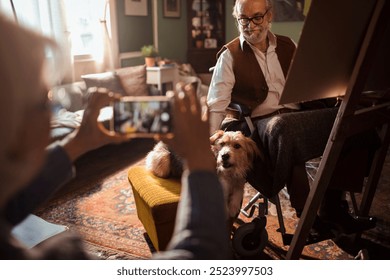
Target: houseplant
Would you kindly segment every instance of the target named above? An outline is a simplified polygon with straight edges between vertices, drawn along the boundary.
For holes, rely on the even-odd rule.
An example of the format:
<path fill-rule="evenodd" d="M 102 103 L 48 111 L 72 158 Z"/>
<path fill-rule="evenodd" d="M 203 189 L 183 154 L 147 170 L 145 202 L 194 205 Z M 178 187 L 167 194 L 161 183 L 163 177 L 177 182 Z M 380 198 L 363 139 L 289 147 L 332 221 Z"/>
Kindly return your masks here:
<path fill-rule="evenodd" d="M 155 59 L 158 55 L 158 53 L 157 51 L 153 45 L 144 45 L 141 49 L 142 56 L 144 56 L 146 65 L 149 67 L 155 66 Z"/>

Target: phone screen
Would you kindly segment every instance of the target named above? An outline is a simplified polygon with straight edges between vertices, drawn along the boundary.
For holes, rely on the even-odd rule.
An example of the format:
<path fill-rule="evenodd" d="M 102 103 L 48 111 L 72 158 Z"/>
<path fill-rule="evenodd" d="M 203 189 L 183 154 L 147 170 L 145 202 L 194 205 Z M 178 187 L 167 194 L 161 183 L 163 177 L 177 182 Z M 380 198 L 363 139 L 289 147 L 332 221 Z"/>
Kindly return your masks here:
<path fill-rule="evenodd" d="M 172 134 L 172 129 L 171 102 L 169 98 L 164 96 L 147 96 L 143 97 L 123 97 L 121 101 L 113 103 L 113 110 L 114 114 L 113 123 L 113 127 L 114 131 L 124 134 L 133 134 L 136 136 L 141 136 L 152 137 L 157 134 Z"/>

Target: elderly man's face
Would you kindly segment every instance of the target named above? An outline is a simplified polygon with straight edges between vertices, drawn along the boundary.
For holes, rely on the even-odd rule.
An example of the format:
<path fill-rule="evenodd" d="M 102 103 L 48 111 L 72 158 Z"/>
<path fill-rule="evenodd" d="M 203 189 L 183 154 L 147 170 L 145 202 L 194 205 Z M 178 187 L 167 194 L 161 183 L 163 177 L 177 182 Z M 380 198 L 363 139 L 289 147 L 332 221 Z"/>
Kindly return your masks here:
<path fill-rule="evenodd" d="M 270 22 L 272 18 L 271 10 L 267 12 L 267 6 L 265 0 L 239 0 L 236 11 L 238 16 L 238 19 L 243 18 L 252 18 L 257 16 L 261 16 L 265 15 L 262 23 L 257 25 L 251 20 L 248 25 L 242 25 L 238 23 L 238 27 L 240 32 L 244 37 L 247 41 L 255 45 L 259 44 L 266 39 L 268 31 L 270 27 Z"/>

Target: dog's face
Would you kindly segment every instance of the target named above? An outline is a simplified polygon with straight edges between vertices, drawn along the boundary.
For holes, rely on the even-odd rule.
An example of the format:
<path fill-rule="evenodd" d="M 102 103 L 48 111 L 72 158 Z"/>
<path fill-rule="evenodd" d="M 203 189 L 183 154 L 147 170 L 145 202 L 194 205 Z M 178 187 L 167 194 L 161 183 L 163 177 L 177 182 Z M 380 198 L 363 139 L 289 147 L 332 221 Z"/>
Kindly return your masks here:
<path fill-rule="evenodd" d="M 246 137 L 239 131 L 233 131 L 223 132 L 219 131 L 210 138 L 212 146 L 212 150 L 215 154 L 217 165 L 217 173 L 223 173 L 230 177 L 241 178 L 245 178 L 247 173 L 252 167 L 254 158 L 261 155 L 261 154 L 255 142 L 251 139 Z"/>

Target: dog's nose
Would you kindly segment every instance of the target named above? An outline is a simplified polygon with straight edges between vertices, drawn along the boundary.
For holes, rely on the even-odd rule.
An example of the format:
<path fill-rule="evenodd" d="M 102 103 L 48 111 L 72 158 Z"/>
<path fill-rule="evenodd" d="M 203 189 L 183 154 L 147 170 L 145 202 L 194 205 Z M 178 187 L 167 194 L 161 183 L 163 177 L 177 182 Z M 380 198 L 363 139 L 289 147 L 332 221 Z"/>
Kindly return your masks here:
<path fill-rule="evenodd" d="M 225 161 L 229 160 L 230 156 L 228 153 L 222 155 L 222 160 Z"/>

